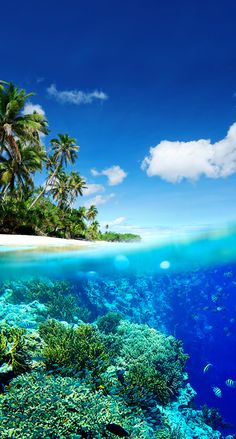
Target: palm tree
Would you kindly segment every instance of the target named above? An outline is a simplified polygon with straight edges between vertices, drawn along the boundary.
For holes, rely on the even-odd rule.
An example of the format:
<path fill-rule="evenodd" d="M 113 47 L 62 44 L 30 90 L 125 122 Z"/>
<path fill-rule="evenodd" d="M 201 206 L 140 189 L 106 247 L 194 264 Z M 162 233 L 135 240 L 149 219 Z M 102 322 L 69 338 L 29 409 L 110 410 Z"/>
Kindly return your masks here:
<path fill-rule="evenodd" d="M 14 155 L 8 157 L 0 156 L 0 193 L 4 198 L 7 194 L 11 195 L 17 190 L 18 194 L 26 193 L 33 189 L 33 184 L 32 175 L 38 170 L 42 169 L 42 164 L 45 159 L 46 161 L 46 156 L 45 152 L 43 148 L 40 149 L 35 146 L 28 145 L 18 141 L 18 148 L 21 158 L 20 162 L 18 159 L 18 156 Z"/>
<path fill-rule="evenodd" d="M 97 207 L 95 205 L 91 205 L 88 210 L 87 213 L 87 219 L 92 222 L 93 221 L 94 221 L 98 213 Z"/>
<path fill-rule="evenodd" d="M 83 189 L 87 188 L 86 187 L 86 182 L 84 178 L 80 176 L 80 174 L 74 171 L 69 174 L 69 185 L 71 193 L 72 202 L 73 204 L 74 200 L 78 197 L 78 195 L 82 196 L 83 194 Z"/>
<path fill-rule="evenodd" d="M 69 207 L 70 203 L 70 196 L 68 176 L 63 172 L 59 172 L 56 177 L 53 181 L 51 185 L 50 191 L 54 199 L 55 199 L 59 208 L 65 209 Z"/>
<path fill-rule="evenodd" d="M 61 172 L 63 165 L 66 166 L 70 163 L 74 163 L 76 159 L 80 147 L 76 145 L 76 139 L 72 138 L 67 134 L 58 134 L 58 139 L 56 138 L 52 139 L 50 143 L 51 143 L 53 152 L 52 156 L 48 158 L 47 167 L 50 172 L 48 177 L 41 192 L 37 196 L 31 204 L 29 208 L 30 210 L 34 206 L 41 197 L 51 188 L 49 187 L 54 185 L 54 181 L 57 177 L 60 172 Z"/>
<path fill-rule="evenodd" d="M 23 109 L 28 98 L 34 94 L 32 93 L 26 94 L 25 90 L 21 90 L 12 83 L 7 83 L 3 81 L 0 81 L 0 152 L 4 153 L 8 156 L 16 156 L 19 162 L 21 161 L 21 156 L 19 146 L 19 141 L 30 143 L 32 147 L 42 148 L 39 133 L 48 134 L 47 121 L 44 116 L 35 112 L 32 114 L 23 114 Z"/>
<path fill-rule="evenodd" d="M 79 150 L 79 146 L 76 145 L 76 139 L 72 138 L 67 134 L 58 134 L 58 139 L 56 138 L 52 139 L 50 143 L 51 143 L 53 152 L 54 152 L 53 156 L 59 164 L 61 166 L 65 165 L 66 167 L 68 163 L 70 163 L 74 164 Z"/>
<path fill-rule="evenodd" d="M 99 236 L 99 225 L 98 221 L 93 221 L 90 225 L 87 230 L 88 238 L 91 239 L 97 239 Z"/>
<path fill-rule="evenodd" d="M 70 208 L 78 195 L 82 196 L 83 192 L 83 188 L 85 188 L 85 180 L 76 172 L 72 172 L 68 175 L 63 172 L 59 172 L 51 185 L 50 191 L 53 197 L 57 202 L 58 206 L 63 209 Z"/>

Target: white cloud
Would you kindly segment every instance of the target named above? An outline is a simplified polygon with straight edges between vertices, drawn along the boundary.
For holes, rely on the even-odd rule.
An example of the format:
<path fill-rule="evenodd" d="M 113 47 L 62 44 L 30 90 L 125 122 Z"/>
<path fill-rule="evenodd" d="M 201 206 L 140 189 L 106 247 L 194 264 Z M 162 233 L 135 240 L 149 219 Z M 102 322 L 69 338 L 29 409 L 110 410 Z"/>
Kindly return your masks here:
<path fill-rule="evenodd" d="M 73 89 L 75 90 L 65 90 L 61 91 L 57 90 L 57 89 L 55 84 L 51 84 L 47 89 L 47 91 L 48 95 L 56 99 L 58 102 L 63 103 L 70 103 L 78 105 L 85 104 L 89 104 L 93 102 L 94 100 L 98 100 L 103 101 L 108 99 L 108 95 L 101 91 L 95 90 L 92 92 L 84 92 L 79 90 Z"/>
<path fill-rule="evenodd" d="M 99 184 L 92 184 L 86 183 L 86 189 L 83 190 L 83 195 L 85 196 L 89 196 L 98 192 L 103 192 L 105 189 L 103 185 Z"/>
<path fill-rule="evenodd" d="M 101 175 L 97 170 L 93 168 L 94 169 L 90 169 L 92 170 L 90 171 L 93 176 L 97 176 Z"/>
<path fill-rule="evenodd" d="M 114 197 L 115 195 L 116 194 L 112 193 L 108 195 L 98 195 L 93 198 L 89 200 L 84 203 L 84 206 L 88 208 L 92 205 L 96 205 L 97 206 L 103 204 L 104 204 Z"/>
<path fill-rule="evenodd" d="M 117 185 L 123 182 L 123 181 L 127 175 L 127 174 L 120 166 L 116 165 L 115 165 L 111 167 L 103 170 L 100 172 L 95 169 L 91 169 L 91 174 L 94 176 L 99 176 L 103 175 L 107 177 L 108 179 L 108 184 L 111 186 Z"/>
<path fill-rule="evenodd" d="M 117 218 L 112 221 L 103 221 L 102 224 L 104 226 L 109 225 L 107 226 L 111 227 L 123 224 L 126 220 L 126 218 L 124 217 L 119 217 Z"/>
<path fill-rule="evenodd" d="M 34 104 L 29 101 L 30 102 L 26 103 L 23 109 L 23 113 L 24 115 L 29 114 L 33 114 L 35 112 L 44 116 L 45 116 L 45 112 L 42 107 L 42 106 L 38 104 Z"/>
<path fill-rule="evenodd" d="M 149 155 L 145 157 L 142 163 L 142 169 L 146 171 L 148 176 L 158 176 L 167 181 L 173 183 L 177 183 L 184 179 L 192 180 L 196 180 L 203 176 L 210 178 L 221 178 L 229 176 L 236 172 L 236 122 L 230 128 L 225 138 L 215 143 L 211 143 L 210 139 L 200 139 L 187 142 L 181 141 L 170 141 L 164 140 L 154 147 L 150 148 Z"/>

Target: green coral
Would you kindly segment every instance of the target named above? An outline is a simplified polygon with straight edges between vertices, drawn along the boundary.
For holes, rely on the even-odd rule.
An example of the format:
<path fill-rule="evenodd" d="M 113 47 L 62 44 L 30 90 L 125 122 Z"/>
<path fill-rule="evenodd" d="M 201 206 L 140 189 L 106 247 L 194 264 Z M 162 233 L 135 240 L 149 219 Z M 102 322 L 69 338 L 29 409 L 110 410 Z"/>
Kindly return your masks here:
<path fill-rule="evenodd" d="M 132 398 L 136 401 L 141 398 L 142 399 L 149 396 L 150 392 L 157 397 L 159 404 L 166 405 L 170 400 L 172 395 L 170 390 L 168 387 L 166 379 L 162 374 L 152 367 L 141 364 L 133 364 L 129 369 L 125 376 L 126 378 L 126 391 L 128 388 L 131 392 L 133 388 L 134 390 L 132 393 Z"/>
<path fill-rule="evenodd" d="M 87 386 L 74 378 L 44 375 L 37 373 L 21 375 L 13 380 L 10 390 L 0 399 L 0 414 L 1 418 L 0 433 L 1 438 L 17 437 L 23 439 L 46 439 L 50 438 L 59 439 L 67 439 L 87 437 L 98 438 L 114 438 L 114 434 L 108 432 L 106 425 L 110 423 L 115 423 L 121 426 L 138 439 L 149 439 L 151 430 L 141 411 L 131 412 L 127 405 L 119 399 L 111 395 L 105 396 L 99 391 L 94 392 Z"/>
<path fill-rule="evenodd" d="M 55 320 L 48 320 L 40 326 L 39 331 L 40 335 L 44 341 L 45 345 L 42 353 L 45 358 L 45 363 L 48 369 L 54 368 L 65 369 L 67 374 L 72 373 L 84 373 L 87 369 L 95 375 L 97 375 L 107 367 L 108 363 L 108 356 L 100 335 L 96 328 L 88 324 L 82 324 L 75 329 L 69 326 L 67 326 Z"/>
<path fill-rule="evenodd" d="M 30 367 L 30 356 L 27 349 L 25 335 L 25 331 L 19 328 L 13 327 L 2 326 L 0 329 L 0 365 L 6 364 L 8 366 L 8 370 L 12 370 L 15 375 L 28 371 Z"/>
<path fill-rule="evenodd" d="M 104 332 L 105 334 L 114 333 L 115 333 L 117 329 L 122 318 L 122 317 L 119 313 L 113 312 L 108 312 L 106 315 L 99 317 L 97 321 L 97 325 L 100 331 Z"/>
<path fill-rule="evenodd" d="M 156 432 L 155 439 L 171 439 L 171 437 L 169 429 L 165 428 L 162 428 L 160 429 Z"/>
<path fill-rule="evenodd" d="M 161 404 L 166 404 L 178 394 L 178 391 L 183 382 L 183 374 L 186 361 L 188 357 L 183 351 L 182 344 L 173 337 L 167 336 L 147 326 L 130 323 L 126 321 L 122 321 L 117 330 L 117 336 L 121 336 L 123 340 L 123 344 L 119 356 L 116 361 L 117 365 L 127 370 L 125 377 L 128 386 L 132 386 L 140 388 L 143 392 L 147 393 L 151 392 L 155 394 Z"/>
<path fill-rule="evenodd" d="M 155 439 L 184 439 L 185 437 L 181 431 L 181 430 L 180 426 L 176 426 L 173 428 L 169 428 L 171 427 L 166 428 L 162 428 L 157 431 L 155 437 Z"/>

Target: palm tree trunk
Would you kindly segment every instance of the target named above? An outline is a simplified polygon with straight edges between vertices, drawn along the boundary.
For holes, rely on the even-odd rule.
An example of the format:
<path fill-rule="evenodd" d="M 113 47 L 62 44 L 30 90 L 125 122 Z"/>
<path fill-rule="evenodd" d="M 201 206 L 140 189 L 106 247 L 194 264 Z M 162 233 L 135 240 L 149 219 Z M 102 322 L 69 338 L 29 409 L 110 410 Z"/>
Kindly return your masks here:
<path fill-rule="evenodd" d="M 56 176 L 58 172 L 60 165 L 60 163 L 59 163 L 56 168 L 54 172 L 48 180 L 47 179 L 44 188 L 42 190 L 33 201 L 29 207 L 28 210 L 32 209 L 32 208 L 45 193 L 47 190 L 47 188 L 51 183 Z"/>

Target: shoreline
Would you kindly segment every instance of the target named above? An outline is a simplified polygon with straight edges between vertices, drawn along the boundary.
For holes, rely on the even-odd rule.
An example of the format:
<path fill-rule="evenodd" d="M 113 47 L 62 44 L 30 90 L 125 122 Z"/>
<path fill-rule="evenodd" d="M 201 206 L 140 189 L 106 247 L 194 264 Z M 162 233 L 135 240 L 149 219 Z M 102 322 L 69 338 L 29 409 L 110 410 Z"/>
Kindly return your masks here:
<path fill-rule="evenodd" d="M 0 251 L 2 247 L 19 247 L 23 249 L 31 247 L 64 247 L 82 248 L 97 245 L 112 244 L 105 241 L 96 241 L 80 240 L 60 238 L 44 236 L 28 235 L 20 235 L 0 234 Z"/>

